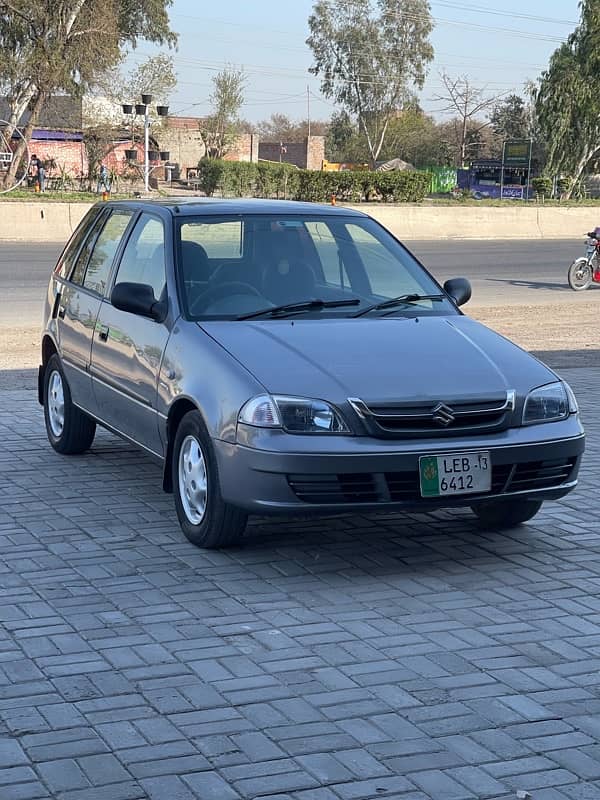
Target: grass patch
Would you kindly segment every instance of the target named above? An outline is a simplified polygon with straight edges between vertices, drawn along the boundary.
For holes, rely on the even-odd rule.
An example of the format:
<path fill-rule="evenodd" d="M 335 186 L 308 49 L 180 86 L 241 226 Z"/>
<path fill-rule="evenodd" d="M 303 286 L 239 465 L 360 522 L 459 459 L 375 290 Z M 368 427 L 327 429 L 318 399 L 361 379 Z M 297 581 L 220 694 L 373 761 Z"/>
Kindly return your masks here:
<path fill-rule="evenodd" d="M 16 189 L 15 191 L 0 195 L 0 201 L 7 202 L 18 202 L 27 201 L 48 203 L 46 202 L 94 203 L 102 199 L 102 195 L 94 192 L 63 192 L 51 190 L 43 193 L 36 193 L 30 190 L 24 189 Z M 110 199 L 114 200 L 123 199 L 127 199 L 131 196 L 127 194 L 119 194 L 115 193 L 110 195 Z"/>

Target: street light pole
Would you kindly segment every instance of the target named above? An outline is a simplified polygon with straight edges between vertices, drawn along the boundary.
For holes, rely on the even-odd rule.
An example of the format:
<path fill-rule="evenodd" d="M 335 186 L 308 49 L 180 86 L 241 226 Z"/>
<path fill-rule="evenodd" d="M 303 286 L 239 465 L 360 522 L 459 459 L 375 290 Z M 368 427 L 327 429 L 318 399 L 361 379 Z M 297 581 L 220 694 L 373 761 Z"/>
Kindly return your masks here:
<path fill-rule="evenodd" d="M 150 174 L 149 153 L 149 134 L 150 122 L 148 112 L 148 105 L 145 106 L 144 123 L 144 180 L 145 192 L 149 193 L 149 178 Z"/>
<path fill-rule="evenodd" d="M 152 172 L 157 166 L 150 166 L 150 129 L 152 122 L 150 118 L 149 109 L 152 102 L 152 95 L 148 94 L 141 94 L 142 104 L 137 104 L 123 103 L 122 108 L 124 115 L 132 115 L 132 149 L 126 152 L 132 155 L 127 157 L 133 164 L 136 160 L 136 156 L 133 139 L 134 123 L 135 115 L 143 117 L 144 127 L 144 162 L 142 171 L 144 182 L 144 189 L 147 194 L 150 190 L 149 178 Z M 153 160 L 168 161 L 170 156 L 169 151 L 163 150 L 154 155 Z M 168 105 L 156 105 L 156 112 L 159 117 L 168 117 Z"/>

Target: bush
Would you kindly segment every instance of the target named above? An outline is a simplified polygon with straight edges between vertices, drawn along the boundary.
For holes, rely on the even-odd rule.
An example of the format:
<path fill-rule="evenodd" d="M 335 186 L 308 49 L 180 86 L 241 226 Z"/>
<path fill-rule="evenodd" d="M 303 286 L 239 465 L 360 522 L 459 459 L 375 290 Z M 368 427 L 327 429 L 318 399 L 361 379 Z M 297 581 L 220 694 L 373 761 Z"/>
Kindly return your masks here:
<path fill-rule="evenodd" d="M 329 202 L 334 195 L 339 200 L 359 202 L 362 200 L 381 199 L 385 202 L 420 202 L 427 196 L 431 185 L 431 174 L 412 171 L 371 172 L 367 171 L 321 172 L 301 170 L 299 174 L 299 184 L 295 199 L 313 202 Z"/>
<path fill-rule="evenodd" d="M 556 185 L 556 190 L 559 197 L 563 197 L 565 195 L 571 190 L 573 183 L 573 179 L 568 176 L 557 178 Z"/>
<path fill-rule="evenodd" d="M 330 202 L 333 196 L 344 202 L 356 202 L 376 200 L 387 202 L 421 202 L 429 192 L 431 184 L 431 174 L 413 171 L 392 171 L 388 172 L 362 171 L 350 171 L 330 172 L 307 170 L 298 170 L 294 165 L 272 162 L 233 162 L 204 158 L 198 164 L 198 177 L 202 191 L 210 197 L 217 189 L 224 195 L 239 197 L 252 196 L 267 198 L 290 198 L 310 202 Z"/>
<path fill-rule="evenodd" d="M 223 166 L 224 162 L 216 159 L 202 158 L 198 164 L 198 178 L 201 190 L 208 196 L 212 196 L 216 190 L 221 184 L 223 176 Z"/>
<path fill-rule="evenodd" d="M 218 189 L 223 196 L 245 197 L 252 196 L 268 198 L 285 198 L 296 195 L 298 169 L 293 165 L 283 163 L 265 162 L 240 162 L 203 158 L 198 165 L 198 177 L 202 191 L 209 197 Z"/>
<path fill-rule="evenodd" d="M 221 188 L 224 194 L 230 194 L 236 197 L 244 197 L 253 195 L 256 182 L 256 175 L 257 169 L 256 164 L 249 162 L 226 162 L 222 162 L 223 170 L 223 176 Z"/>
<path fill-rule="evenodd" d="M 257 197 L 269 198 L 273 197 L 285 199 L 295 194 L 297 186 L 297 180 L 298 170 L 295 166 L 290 164 L 263 161 L 256 164 L 256 179 L 255 192 Z"/>
<path fill-rule="evenodd" d="M 540 176 L 532 179 L 531 183 L 532 187 L 537 194 L 544 197 L 549 197 L 552 192 L 552 180 L 547 177 Z"/>

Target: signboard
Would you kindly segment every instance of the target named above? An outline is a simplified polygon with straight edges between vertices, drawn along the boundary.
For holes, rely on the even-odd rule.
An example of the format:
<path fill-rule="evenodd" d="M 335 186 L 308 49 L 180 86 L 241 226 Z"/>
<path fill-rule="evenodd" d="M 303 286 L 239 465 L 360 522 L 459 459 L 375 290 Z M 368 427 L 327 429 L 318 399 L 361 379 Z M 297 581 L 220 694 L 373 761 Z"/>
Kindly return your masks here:
<path fill-rule="evenodd" d="M 503 163 L 504 167 L 521 167 L 528 168 L 530 164 L 532 145 L 532 140 L 513 140 L 504 142 L 503 157 Z"/>
<path fill-rule="evenodd" d="M 0 151 L 0 164 L 2 165 L 9 164 L 12 162 L 13 158 L 13 153 L 10 151 Z"/>
<path fill-rule="evenodd" d="M 510 186 L 512 176 L 518 175 L 520 170 L 524 171 L 525 183 L 525 191 L 521 190 L 520 195 L 521 199 L 529 200 L 529 190 L 531 171 L 532 147 L 533 142 L 530 138 L 529 140 L 509 140 L 504 142 L 503 147 L 501 178 L 500 198 L 509 197 L 517 197 L 514 188 L 521 189 L 521 186 L 515 187 Z"/>

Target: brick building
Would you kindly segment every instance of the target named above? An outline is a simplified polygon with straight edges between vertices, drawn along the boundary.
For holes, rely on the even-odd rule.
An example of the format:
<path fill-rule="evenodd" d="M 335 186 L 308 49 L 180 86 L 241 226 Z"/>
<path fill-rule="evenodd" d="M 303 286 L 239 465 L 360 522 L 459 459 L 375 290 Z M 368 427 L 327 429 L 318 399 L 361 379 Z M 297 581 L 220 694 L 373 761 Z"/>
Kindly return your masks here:
<path fill-rule="evenodd" d="M 99 124 L 114 125 L 114 142 L 102 161 L 112 170 L 121 175 L 126 165 L 125 150 L 132 149 L 131 132 L 122 126 L 123 117 L 117 105 L 108 103 L 102 114 L 94 112 L 94 108 L 100 109 L 97 98 L 90 98 L 88 102 L 64 96 L 56 96 L 49 101 L 41 114 L 30 143 L 30 152 L 46 162 L 48 177 L 67 175 L 77 179 L 88 175 L 88 156 L 85 143 L 85 131 Z M 201 158 L 205 155 L 205 147 L 200 132 L 201 118 L 170 116 L 160 123 L 153 124 L 151 131 L 151 147 L 169 152 L 169 164 L 173 165 L 172 177 L 185 179 L 193 175 Z M 290 163 L 302 168 L 321 170 L 324 158 L 324 136 L 311 136 L 300 142 L 277 143 L 259 142 L 257 134 L 245 133 L 237 137 L 225 158 L 231 161 L 253 161 L 264 160 Z M 137 165 L 143 164 L 143 133 L 138 125 L 135 130 L 135 143 L 133 147 L 138 150 Z M 0 97 L 0 119 L 6 120 L 9 114 L 8 104 Z M 159 179 L 166 177 L 164 170 L 158 169 L 152 174 Z M 30 117 L 27 111 L 20 125 L 25 125 Z"/>
<path fill-rule="evenodd" d="M 288 163 L 293 164 L 302 169 L 321 170 L 324 158 L 325 140 L 323 136 L 310 136 L 299 142 L 278 142 L 274 143 L 260 142 L 258 149 L 259 160 L 263 160 Z"/>

